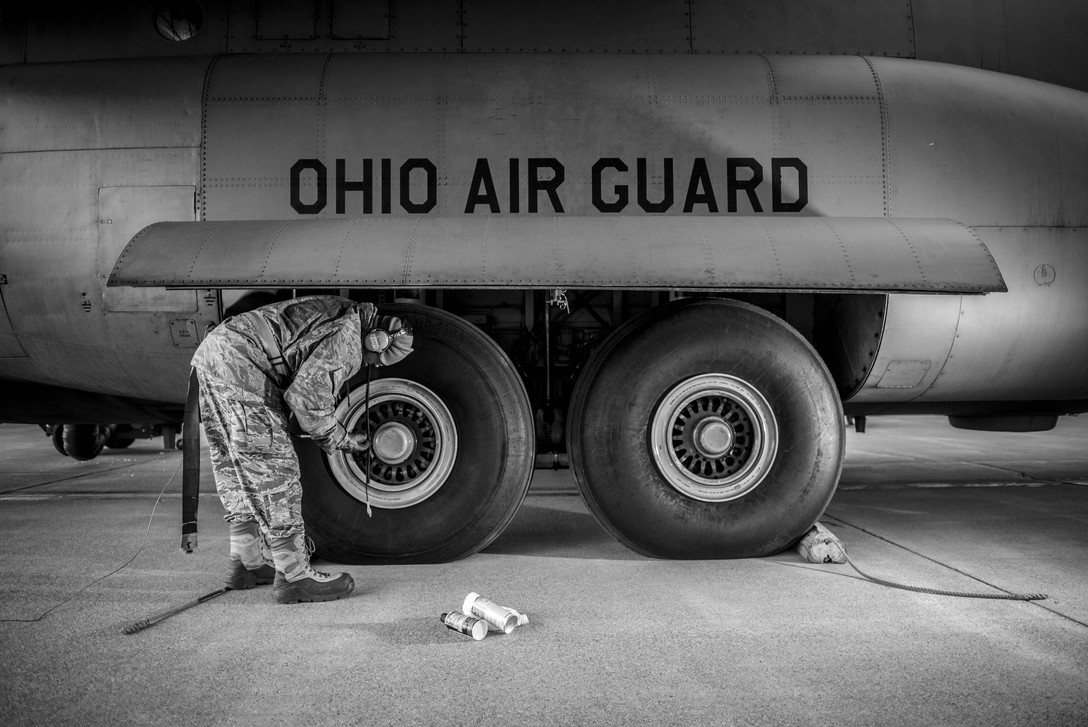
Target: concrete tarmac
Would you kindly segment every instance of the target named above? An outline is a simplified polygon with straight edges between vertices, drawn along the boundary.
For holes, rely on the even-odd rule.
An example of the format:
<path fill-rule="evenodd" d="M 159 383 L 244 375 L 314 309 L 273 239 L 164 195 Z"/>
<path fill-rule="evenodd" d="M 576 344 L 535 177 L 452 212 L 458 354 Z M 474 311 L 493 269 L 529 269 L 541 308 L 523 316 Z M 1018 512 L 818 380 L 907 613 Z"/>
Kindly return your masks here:
<path fill-rule="evenodd" d="M 124 626 L 218 589 L 227 558 L 227 532 L 204 453 L 198 551 L 190 556 L 180 552 L 180 454 L 148 439 L 84 463 L 60 456 L 36 426 L 0 425 L 0 720 L 3 725 L 295 724 L 426 725 L 1088 725 L 1088 417 L 1062 420 L 1052 433 L 988 434 L 955 430 L 939 417 L 870 418 L 866 434 L 849 431 L 842 485 L 821 522 L 842 538 L 856 565 L 882 579 L 946 590 L 1044 592 L 1046 601 L 1019 602 L 930 595 L 873 584 L 844 565 L 807 565 L 794 550 L 763 559 L 731 561 L 661 561 L 634 554 L 601 530 L 575 492 L 570 472 L 539 471 L 524 505 L 503 535 L 477 556 L 440 566 L 348 567 L 358 590 L 343 601 L 286 606 L 273 603 L 270 587 L 227 593 L 133 635 L 121 635 Z M 477 642 L 448 630 L 437 619 L 474 591 L 530 615 L 529 625 Z"/>

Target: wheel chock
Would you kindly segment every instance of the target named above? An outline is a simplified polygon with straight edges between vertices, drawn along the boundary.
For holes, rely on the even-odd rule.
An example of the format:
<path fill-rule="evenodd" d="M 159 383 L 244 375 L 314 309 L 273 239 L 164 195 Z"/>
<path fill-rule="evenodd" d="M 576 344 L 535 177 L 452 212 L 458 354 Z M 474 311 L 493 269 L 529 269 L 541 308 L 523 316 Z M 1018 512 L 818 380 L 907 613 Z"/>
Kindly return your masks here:
<path fill-rule="evenodd" d="M 847 559 L 845 548 L 839 538 L 819 523 L 816 523 L 806 535 L 802 537 L 795 547 L 798 553 L 807 561 L 811 563 L 845 563 Z"/>

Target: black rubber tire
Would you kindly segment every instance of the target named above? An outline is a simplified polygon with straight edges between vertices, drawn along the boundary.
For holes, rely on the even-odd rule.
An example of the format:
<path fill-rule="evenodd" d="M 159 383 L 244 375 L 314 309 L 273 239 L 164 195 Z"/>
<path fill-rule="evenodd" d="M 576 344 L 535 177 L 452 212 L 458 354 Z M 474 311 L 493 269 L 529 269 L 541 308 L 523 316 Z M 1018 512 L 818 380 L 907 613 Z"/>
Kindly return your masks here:
<path fill-rule="evenodd" d="M 372 369 L 373 382 L 385 378 L 405 379 L 427 387 L 447 406 L 457 429 L 458 451 L 453 467 L 441 488 L 425 501 L 405 509 L 375 509 L 369 518 L 364 504 L 347 493 L 333 477 L 326 455 L 308 440 L 295 439 L 302 471 L 304 519 L 318 555 L 341 563 L 361 564 L 446 562 L 475 553 L 493 541 L 509 523 L 526 495 L 533 470 L 535 447 L 532 413 L 525 387 L 514 366 L 499 346 L 478 329 L 450 313 L 420 305 L 382 305 L 380 314 L 403 317 L 414 328 L 414 353 L 392 366 Z M 365 386 L 365 369 L 351 383 L 352 390 Z"/>
<path fill-rule="evenodd" d="M 114 425 L 109 425 L 105 442 L 105 446 L 112 449 L 122 449 L 130 447 L 134 443 L 134 438 L 124 435 L 132 431 L 132 426 L 129 424 L 116 424 Z"/>
<path fill-rule="evenodd" d="M 62 438 L 65 451 L 72 458 L 81 461 L 91 460 L 100 454 L 105 444 L 105 427 L 93 424 L 64 424 Z"/>
<path fill-rule="evenodd" d="M 63 438 L 64 425 L 57 424 L 52 426 L 50 434 L 50 438 L 57 452 L 64 456 L 68 456 L 64 443 Z"/>
<path fill-rule="evenodd" d="M 818 519 L 834 493 L 842 467 L 845 437 L 841 402 L 828 370 L 808 342 L 782 320 L 758 308 L 734 300 L 683 300 L 651 311 L 621 327 L 605 340 L 586 364 L 573 392 L 568 434 L 572 465 L 578 486 L 594 515 L 606 530 L 630 548 L 645 555 L 668 558 L 738 558 L 771 555 L 795 543 Z M 707 374 L 724 374 L 746 381 L 766 399 L 777 423 L 778 443 L 773 463 L 754 489 L 731 501 L 709 502 L 684 495 L 667 481 L 652 456 L 649 431 L 654 411 L 669 390 L 692 377 Z"/>

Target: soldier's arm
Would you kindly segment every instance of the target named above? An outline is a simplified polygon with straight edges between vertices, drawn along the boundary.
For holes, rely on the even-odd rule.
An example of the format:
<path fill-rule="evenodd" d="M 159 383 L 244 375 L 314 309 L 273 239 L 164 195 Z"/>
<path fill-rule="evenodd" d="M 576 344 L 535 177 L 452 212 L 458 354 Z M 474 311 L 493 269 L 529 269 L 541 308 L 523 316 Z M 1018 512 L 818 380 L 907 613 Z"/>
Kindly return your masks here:
<path fill-rule="evenodd" d="M 295 374 L 294 380 L 284 393 L 285 399 L 297 418 L 300 425 L 320 447 L 329 452 L 348 446 L 348 433 L 334 415 L 338 395 L 343 385 L 359 370 L 359 344 L 356 326 L 345 326 L 335 334 L 328 336 L 314 349 Z"/>

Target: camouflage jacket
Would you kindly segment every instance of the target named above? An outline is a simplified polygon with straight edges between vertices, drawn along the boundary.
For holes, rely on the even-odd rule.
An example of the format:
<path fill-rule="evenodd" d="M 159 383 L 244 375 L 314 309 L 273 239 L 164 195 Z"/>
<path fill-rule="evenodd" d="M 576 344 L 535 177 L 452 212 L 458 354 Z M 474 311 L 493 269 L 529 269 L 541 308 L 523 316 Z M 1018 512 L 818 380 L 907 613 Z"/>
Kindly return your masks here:
<path fill-rule="evenodd" d="M 194 354 L 192 365 L 220 383 L 230 398 L 254 404 L 270 404 L 269 395 L 281 394 L 303 428 L 323 450 L 332 451 L 345 443 L 347 433 L 334 414 L 342 388 L 359 370 L 362 364 L 360 330 L 369 327 L 376 314 L 376 308 L 370 303 L 356 303 L 336 296 L 312 296 L 271 304 L 229 318 L 210 332 Z M 276 373 L 263 346 L 257 328 L 256 315 L 267 321 L 285 362 L 287 373 L 285 377 Z"/>

